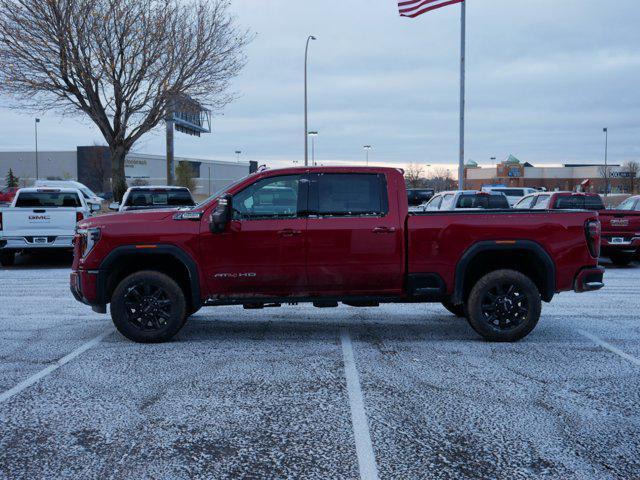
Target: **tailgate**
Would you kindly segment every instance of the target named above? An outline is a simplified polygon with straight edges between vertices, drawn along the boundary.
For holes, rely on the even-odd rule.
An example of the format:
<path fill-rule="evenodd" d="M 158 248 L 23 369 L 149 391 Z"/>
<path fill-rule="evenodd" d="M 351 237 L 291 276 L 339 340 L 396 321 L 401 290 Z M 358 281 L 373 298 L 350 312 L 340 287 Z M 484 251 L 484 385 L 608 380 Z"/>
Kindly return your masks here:
<path fill-rule="evenodd" d="M 76 220 L 76 208 L 69 208 L 60 207 L 58 208 L 40 208 L 36 209 L 28 208 L 10 208 L 2 210 L 3 216 L 3 227 L 2 236 L 7 237 L 46 236 L 73 236 L 75 232 Z"/>
<path fill-rule="evenodd" d="M 631 237 L 640 235 L 640 212 L 617 210 L 605 210 L 599 212 L 599 216 L 602 226 L 602 235 L 605 237 Z"/>

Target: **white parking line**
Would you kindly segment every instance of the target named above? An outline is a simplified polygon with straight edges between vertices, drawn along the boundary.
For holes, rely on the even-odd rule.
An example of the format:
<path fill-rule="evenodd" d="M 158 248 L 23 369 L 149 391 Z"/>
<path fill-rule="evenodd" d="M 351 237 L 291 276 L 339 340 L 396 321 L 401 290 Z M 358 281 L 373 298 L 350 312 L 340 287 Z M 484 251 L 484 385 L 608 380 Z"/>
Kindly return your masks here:
<path fill-rule="evenodd" d="M 35 374 L 8 390 L 0 394 L 0 403 L 2 403 L 40 380 L 80 355 L 81 354 L 99 343 L 107 336 L 114 332 L 111 328 L 109 330 L 104 332 L 98 336 L 74 350 L 70 353 L 44 369 Z"/>
<path fill-rule="evenodd" d="M 588 338 L 600 346 L 621 357 L 625 359 L 638 366 L 640 366 L 640 359 L 632 356 L 592 334 L 583 330 L 579 329 L 578 332 L 582 335 Z"/>
<path fill-rule="evenodd" d="M 355 361 L 350 335 L 347 329 L 341 329 L 341 343 L 342 347 L 346 380 L 351 412 L 352 422 L 356 446 L 356 451 L 358 459 L 360 478 L 362 480 L 376 480 L 378 477 L 377 467 L 368 425 L 360 383 Z"/>

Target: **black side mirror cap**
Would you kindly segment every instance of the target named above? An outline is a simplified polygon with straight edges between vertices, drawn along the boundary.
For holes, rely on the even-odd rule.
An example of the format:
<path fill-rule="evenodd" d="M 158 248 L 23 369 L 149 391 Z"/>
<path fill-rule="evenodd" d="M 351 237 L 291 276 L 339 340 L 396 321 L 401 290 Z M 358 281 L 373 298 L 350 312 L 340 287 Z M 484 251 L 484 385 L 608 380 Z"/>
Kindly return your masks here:
<path fill-rule="evenodd" d="M 226 226 L 230 221 L 232 216 L 232 197 L 228 193 L 219 198 L 218 203 L 211 215 L 209 226 L 211 233 L 220 233 L 224 231 Z"/>

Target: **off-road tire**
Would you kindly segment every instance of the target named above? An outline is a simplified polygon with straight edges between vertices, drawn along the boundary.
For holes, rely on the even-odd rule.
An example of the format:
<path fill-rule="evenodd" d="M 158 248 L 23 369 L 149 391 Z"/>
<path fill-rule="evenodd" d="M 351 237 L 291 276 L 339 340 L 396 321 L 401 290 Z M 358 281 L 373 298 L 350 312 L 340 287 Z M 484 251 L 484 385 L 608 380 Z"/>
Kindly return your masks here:
<path fill-rule="evenodd" d="M 480 278 L 471 291 L 466 303 L 468 321 L 472 328 L 486 340 L 494 342 L 515 342 L 527 336 L 535 327 L 539 321 L 541 310 L 541 298 L 538 288 L 530 278 L 517 271 L 504 269 L 493 271 Z"/>
<path fill-rule="evenodd" d="M 442 303 L 443 307 L 457 317 L 462 318 L 466 317 L 467 315 L 465 310 L 465 306 L 462 304 L 457 304 L 459 305 L 454 304 L 449 300 L 443 300 Z"/>
<path fill-rule="evenodd" d="M 111 314 L 113 322 L 120 333 L 130 340 L 141 343 L 156 343 L 168 341 L 182 328 L 186 320 L 186 302 L 184 293 L 178 284 L 170 277 L 162 273 L 154 271 L 141 271 L 132 274 L 123 279 L 114 290 L 111 300 Z"/>
<path fill-rule="evenodd" d="M 608 255 L 612 263 L 617 266 L 622 267 L 628 266 L 632 262 L 633 258 L 633 254 L 631 253 L 615 252 Z"/>

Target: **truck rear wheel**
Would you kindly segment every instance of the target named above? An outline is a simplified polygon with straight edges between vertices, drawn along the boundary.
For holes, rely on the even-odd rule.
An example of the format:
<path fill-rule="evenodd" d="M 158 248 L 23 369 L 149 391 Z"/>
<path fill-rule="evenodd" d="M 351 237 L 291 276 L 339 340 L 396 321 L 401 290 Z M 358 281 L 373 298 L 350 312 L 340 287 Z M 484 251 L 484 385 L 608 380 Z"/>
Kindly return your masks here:
<path fill-rule="evenodd" d="M 3 251 L 1 252 L 0 253 L 0 265 L 3 266 L 11 266 L 14 264 L 15 258 L 15 252 L 13 251 Z"/>
<path fill-rule="evenodd" d="M 468 320 L 472 328 L 486 340 L 497 342 L 512 342 L 520 340 L 530 333 L 538 323 L 541 311 L 541 299 L 538 289 L 531 279 L 519 272 L 511 270 L 498 270 L 490 273 L 481 278 L 472 289 L 467 302 Z"/>
<path fill-rule="evenodd" d="M 114 324 L 120 333 L 132 341 L 143 343 L 156 343 L 170 340 L 184 325 L 186 318 L 186 303 L 183 291 L 175 281 L 165 274 L 154 271 L 141 271 L 130 275 L 120 282 L 114 291 L 111 300 L 111 314 Z"/>
<path fill-rule="evenodd" d="M 633 253 L 619 252 L 613 252 L 608 255 L 613 264 L 617 266 L 628 266 L 633 259 Z"/>
<path fill-rule="evenodd" d="M 454 315 L 461 318 L 467 317 L 466 316 L 465 308 L 463 304 L 457 304 L 459 305 L 454 304 L 449 300 L 445 300 L 441 303 L 446 309 Z"/>

